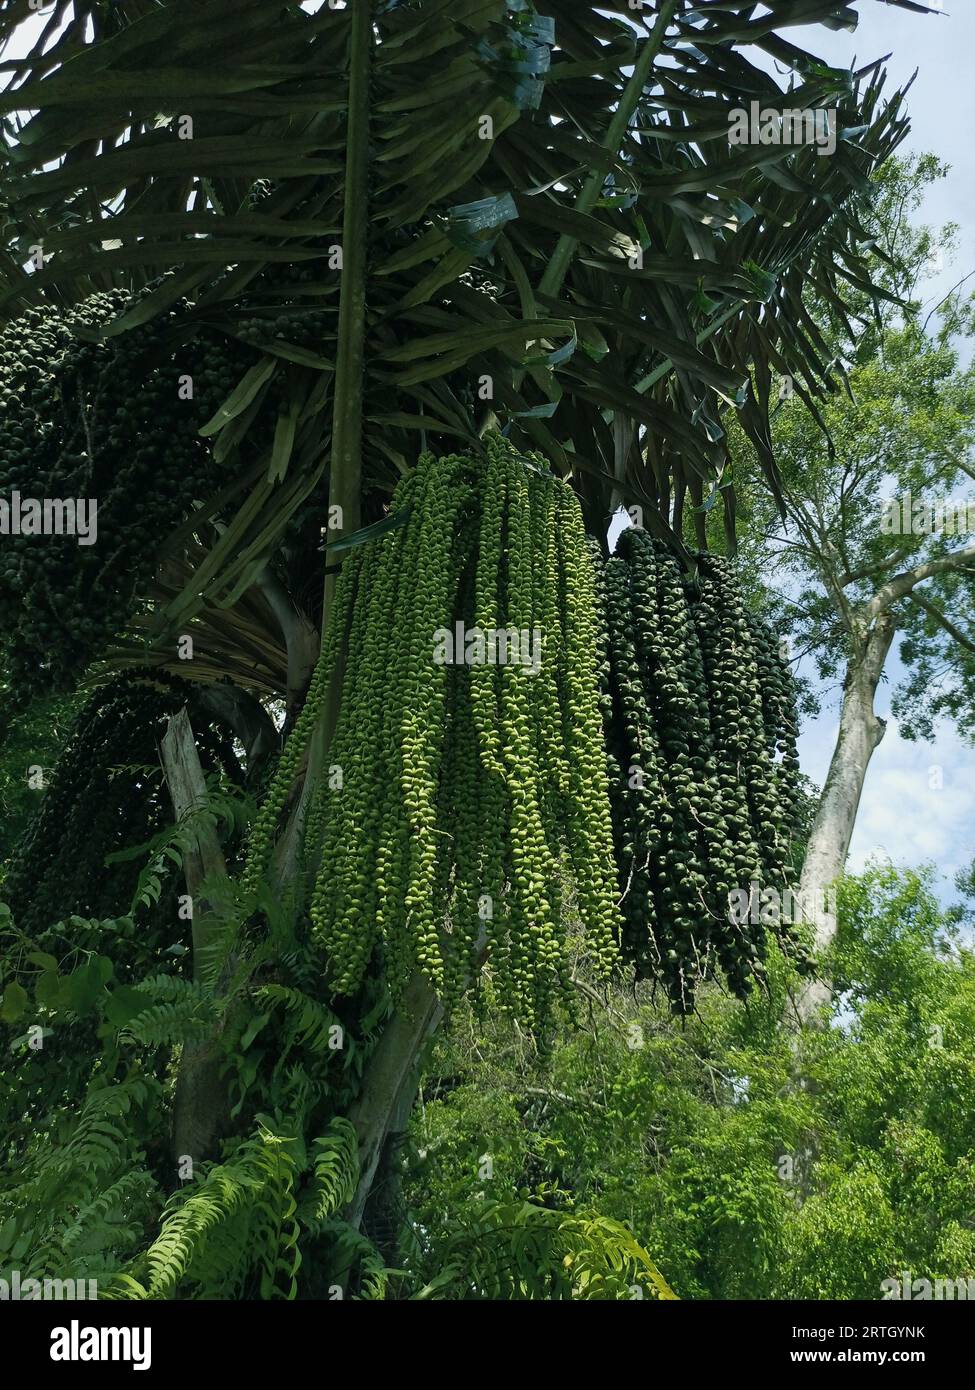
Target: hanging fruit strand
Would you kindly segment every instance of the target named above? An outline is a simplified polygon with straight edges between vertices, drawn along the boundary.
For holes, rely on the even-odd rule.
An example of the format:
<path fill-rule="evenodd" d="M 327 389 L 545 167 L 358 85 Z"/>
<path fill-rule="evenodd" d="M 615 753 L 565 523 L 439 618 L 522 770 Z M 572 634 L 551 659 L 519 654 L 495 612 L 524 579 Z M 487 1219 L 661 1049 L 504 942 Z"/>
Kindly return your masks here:
<path fill-rule="evenodd" d="M 603 676 L 603 725 L 615 783 L 610 792 L 623 919 L 623 952 L 639 973 L 661 978 L 676 1010 L 692 1008 L 696 983 L 720 967 L 731 988 L 742 997 L 763 974 L 766 939 L 765 923 L 755 921 L 750 905 L 754 883 L 784 892 L 789 884 L 789 851 L 798 809 L 795 692 L 791 677 L 763 624 L 746 610 L 728 563 L 707 555 L 697 557 L 697 585 L 688 583 L 674 554 L 643 531 L 628 529 L 620 535 L 616 553 L 604 566 L 605 618 L 610 660 Z M 792 925 L 781 920 L 771 927 L 782 945 L 801 958 Z M 749 903 L 747 912 L 732 912 L 733 894 Z"/>
<path fill-rule="evenodd" d="M 576 883 L 580 914 L 585 925 L 587 952 L 605 974 L 615 962 L 618 927 L 613 861 L 604 851 L 604 845 L 613 843 L 598 690 L 596 596 L 592 568 L 581 512 L 574 496 L 566 485 L 559 484 L 557 507 L 560 566 L 562 577 L 562 632 L 565 651 L 563 705 L 569 793 L 566 829 L 568 848 Z"/>
<path fill-rule="evenodd" d="M 355 993 L 377 959 L 394 1001 L 417 970 L 451 1008 L 468 989 L 476 991 L 483 960 L 494 997 L 527 1027 L 542 1028 L 558 1002 L 572 998 L 570 936 L 577 947 L 580 933 L 566 914 L 574 897 L 584 951 L 594 974 L 604 977 L 613 965 L 618 934 L 607 775 L 600 730 L 594 579 L 577 498 L 538 457 L 522 455 L 497 435 L 486 439 L 484 456 L 424 457 L 397 490 L 392 508 L 405 513 L 405 524 L 356 549 L 355 594 L 343 589 L 348 637 L 339 719 L 327 761 L 339 784 L 315 798 L 305 854 L 321 863 L 310 906 L 312 940 L 322 949 L 329 986 L 339 995 Z M 273 830 L 312 718 L 304 710 L 273 787 L 275 805 L 262 811 L 261 835 Z M 319 699 L 323 676 L 316 670 L 309 697 Z"/>
<path fill-rule="evenodd" d="M 333 610 L 329 617 L 322 649 L 311 679 L 303 708 L 286 743 L 265 799 L 251 828 L 245 865 L 242 875 L 242 885 L 248 894 L 254 894 L 270 860 L 275 828 L 292 789 L 299 766 L 319 717 L 345 636 L 355 595 L 357 574 L 361 561 L 361 551 L 355 550 L 344 563 L 335 591 Z"/>

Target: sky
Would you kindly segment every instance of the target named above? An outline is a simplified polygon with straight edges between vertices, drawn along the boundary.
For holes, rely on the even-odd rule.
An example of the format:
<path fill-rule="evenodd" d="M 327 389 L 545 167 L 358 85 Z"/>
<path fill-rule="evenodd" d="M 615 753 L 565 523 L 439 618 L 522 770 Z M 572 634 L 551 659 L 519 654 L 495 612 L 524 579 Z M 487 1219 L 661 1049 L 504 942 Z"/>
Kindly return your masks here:
<path fill-rule="evenodd" d="M 890 6 L 885 0 L 858 0 L 859 24 L 855 33 L 830 31 L 821 26 L 803 26 L 790 31 L 802 47 L 802 36 L 808 36 L 810 50 L 839 65 L 859 67 L 888 54 L 888 90 L 904 87 L 917 72 L 905 103 L 913 127 L 901 151 L 933 152 L 952 167 L 948 177 L 930 190 L 924 210 L 924 220 L 937 228 L 949 222 L 958 224 L 956 255 L 931 282 L 934 303 L 960 279 L 975 270 L 975 154 L 970 131 L 975 113 L 975 88 L 966 56 L 975 44 L 975 2 L 965 0 L 925 0 L 941 13 L 922 16 Z"/>
<path fill-rule="evenodd" d="M 918 15 L 893 8 L 880 0 L 859 0 L 860 23 L 855 34 L 807 28 L 792 30 L 796 42 L 838 65 L 861 65 L 890 53 L 888 68 L 891 87 L 903 85 L 918 71 L 906 101 L 913 128 L 902 151 L 933 152 L 951 166 L 949 176 L 930 191 L 922 215 L 929 225 L 959 224 L 956 254 L 934 278 L 930 292 L 935 303 L 961 278 L 975 270 L 975 91 L 970 56 L 975 49 L 975 0 L 943 0 L 942 15 Z M 954 900 L 950 880 L 975 857 L 975 749 L 965 745 L 955 728 L 945 724 L 933 745 L 911 743 L 899 736 L 896 722 L 889 718 L 889 692 L 901 669 L 894 652 L 888 662 L 888 681 L 878 693 L 878 714 L 888 718 L 887 732 L 870 764 L 850 852 L 849 868 L 857 872 L 873 854 L 886 856 L 898 864 L 935 863 L 943 899 Z M 821 785 L 835 744 L 839 703 L 834 693 L 817 719 L 806 724 L 799 744 L 803 770 Z M 937 790 L 938 776 L 930 770 L 940 768 L 944 786 Z"/>

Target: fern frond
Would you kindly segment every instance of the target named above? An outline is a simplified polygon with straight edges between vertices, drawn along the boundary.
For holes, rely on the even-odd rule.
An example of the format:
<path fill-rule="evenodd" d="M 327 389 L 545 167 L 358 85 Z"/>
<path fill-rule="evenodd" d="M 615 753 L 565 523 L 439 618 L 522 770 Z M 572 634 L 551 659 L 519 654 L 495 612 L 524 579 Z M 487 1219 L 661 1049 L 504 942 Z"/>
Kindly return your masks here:
<path fill-rule="evenodd" d="M 244 831 L 253 813 L 253 801 L 236 790 L 230 792 L 212 775 L 208 780 L 205 799 L 184 813 L 176 823 L 165 828 L 146 842 L 108 855 L 105 862 L 111 864 L 146 857 L 147 861 L 140 874 L 134 890 L 130 911 L 133 915 L 140 907 L 147 908 L 159 901 L 165 877 L 173 870 L 181 872 L 185 856 L 196 849 L 200 830 L 222 832 L 222 837 Z"/>
<path fill-rule="evenodd" d="M 654 1298 L 670 1300 L 677 1298 L 649 1255 L 622 1223 L 597 1214 L 559 1211 L 526 1201 L 470 1204 L 448 1236 L 441 1254 L 441 1269 L 415 1297 L 484 1298 L 511 1300 L 565 1299 L 582 1301 Z"/>
<path fill-rule="evenodd" d="M 243 1143 L 230 1160 L 210 1169 L 193 1192 L 172 1197 L 161 1230 L 144 1257 L 149 1271 L 148 1298 L 170 1298 L 189 1285 L 202 1297 L 240 1297 L 250 1281 L 257 1281 L 262 1298 L 295 1296 L 295 1274 L 299 1264 L 297 1223 L 295 1219 L 295 1163 L 288 1141 L 262 1126 L 256 1138 Z"/>
<path fill-rule="evenodd" d="M 195 1041 L 210 1035 L 216 1024 L 216 1012 L 208 991 L 199 982 L 172 975 L 160 974 L 139 982 L 134 988 L 138 992 L 148 995 L 154 1002 L 126 1022 L 120 1033 L 121 1037 L 151 1047 Z"/>
<path fill-rule="evenodd" d="M 405 1272 L 387 1267 L 380 1254 L 369 1239 L 347 1222 L 333 1221 L 322 1229 L 332 1238 L 336 1264 L 338 1268 L 354 1271 L 358 1279 L 358 1293 L 352 1296 L 362 1301 L 381 1301 L 385 1298 L 389 1283 L 394 1278 L 405 1278 Z"/>
<path fill-rule="evenodd" d="M 311 1231 L 317 1230 L 351 1200 L 355 1193 L 359 1175 L 358 1141 L 354 1127 L 347 1119 L 337 1117 L 332 1119 L 325 1133 L 314 1141 L 313 1186 L 302 1205 L 301 1220 Z"/>
<path fill-rule="evenodd" d="M 83 1245 L 91 1248 L 93 1231 L 98 1232 L 100 1241 L 102 1231 L 116 1235 L 123 1230 L 133 1234 L 139 1226 L 124 1227 L 125 1218 L 144 1211 L 155 1190 L 155 1184 L 148 1172 L 136 1170 L 124 1173 L 108 1185 L 88 1202 L 80 1205 L 74 1219 L 66 1228 L 62 1237 L 62 1246 L 69 1255 Z"/>
<path fill-rule="evenodd" d="M 291 1019 L 293 1040 L 317 1054 L 322 1054 L 336 1050 L 335 1041 L 342 1038 L 344 1030 L 339 1020 L 328 1008 L 300 990 L 274 983 L 260 986 L 255 992 L 255 997 L 267 1003 L 283 1005 Z"/>
<path fill-rule="evenodd" d="M 14 1237 L 7 1245 L 16 1252 L 16 1263 L 23 1277 L 87 1278 L 115 1270 L 139 1248 L 147 1221 L 154 1221 L 162 1198 L 155 1180 L 145 1165 L 145 1156 L 139 1136 L 146 1116 L 158 1108 L 163 1088 L 153 1077 L 135 1076 L 124 1081 L 93 1086 L 79 1108 L 53 1115 L 17 1162 L 15 1180 L 0 1182 L 0 1228 Z"/>

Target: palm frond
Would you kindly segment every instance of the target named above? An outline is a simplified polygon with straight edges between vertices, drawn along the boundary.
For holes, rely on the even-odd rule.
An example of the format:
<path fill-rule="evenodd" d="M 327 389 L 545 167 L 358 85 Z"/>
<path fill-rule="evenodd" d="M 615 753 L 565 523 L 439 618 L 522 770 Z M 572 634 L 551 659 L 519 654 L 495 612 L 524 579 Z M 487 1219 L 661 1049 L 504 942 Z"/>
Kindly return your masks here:
<path fill-rule="evenodd" d="M 372 6 L 362 399 L 363 484 L 372 514 L 424 443 L 475 446 L 486 420 L 496 418 L 574 477 L 594 519 L 624 493 L 670 515 L 674 490 L 712 486 L 726 465 L 722 412 L 737 408 L 774 489 L 777 483 L 767 424 L 773 373 L 789 375 L 812 407 L 843 375 L 819 350 L 801 303 L 807 285 L 843 303 L 847 290 L 870 283 L 866 247 L 848 202 L 907 133 L 900 93 L 886 101 L 882 71 L 833 69 L 785 37 L 794 25 L 856 26 L 856 8 L 829 0 L 774 0 L 759 12 L 744 0 L 661 0 L 640 10 L 565 0 L 554 16 L 500 0 Z M 351 386 L 342 380 L 331 410 L 340 335 L 340 234 L 350 163 L 347 79 L 355 8 L 268 6 L 261 0 L 171 0 L 166 5 L 58 6 L 65 27 L 11 64 L 0 193 L 6 207 L 8 256 L 0 271 L 0 302 L 8 315 L 40 297 L 68 303 L 107 286 L 123 286 L 137 297 L 107 332 L 115 334 L 185 302 L 184 333 L 198 326 L 248 340 L 262 352 L 213 426 L 217 449 L 239 450 L 268 377 L 287 373 L 286 403 L 247 502 L 226 514 L 206 578 L 228 605 L 245 591 L 286 526 L 319 483 Z M 839 142 L 834 158 L 808 147 L 728 146 L 729 116 L 754 98 L 773 106 L 838 110 Z M 316 313 L 315 348 L 293 343 L 275 326 L 283 305 L 293 317 Z M 610 420 L 637 425 L 634 447 L 618 458 Z M 8 2 L 0 12 L 0 42 L 15 33 L 24 7 Z M 764 56 L 787 73 L 785 88 L 761 63 Z M 44 267 L 22 268 L 39 245 Z"/>

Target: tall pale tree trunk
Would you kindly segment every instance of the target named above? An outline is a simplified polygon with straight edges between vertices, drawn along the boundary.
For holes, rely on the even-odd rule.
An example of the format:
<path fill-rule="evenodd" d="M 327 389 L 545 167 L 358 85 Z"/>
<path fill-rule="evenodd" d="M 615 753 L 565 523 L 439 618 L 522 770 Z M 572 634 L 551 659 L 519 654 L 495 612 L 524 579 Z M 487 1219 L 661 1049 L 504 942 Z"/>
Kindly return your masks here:
<path fill-rule="evenodd" d="M 916 590 L 927 579 L 971 566 L 975 561 L 975 543 L 957 552 L 931 559 L 887 579 L 861 608 L 852 608 L 842 594 L 851 576 L 838 580 L 832 569 L 833 553 L 823 551 L 823 580 L 837 597 L 837 608 L 850 636 L 852 653 L 846 672 L 840 727 L 831 766 L 809 838 L 800 887 L 803 903 L 817 903 L 815 944 L 818 955 L 833 942 L 836 932 L 835 914 L 822 911 L 826 895 L 844 870 L 869 761 L 884 735 L 885 726 L 874 710 L 876 691 L 897 626 L 894 604 L 910 599 L 926 609 L 956 641 L 968 646 L 968 639 Z M 828 982 L 821 980 L 807 984 L 796 1003 L 796 1011 L 802 1024 L 817 1022 L 832 996 Z"/>
<path fill-rule="evenodd" d="M 895 630 L 895 621 L 889 613 L 883 613 L 870 629 L 847 666 L 839 730 L 830 768 L 809 838 L 800 885 L 801 900 L 805 904 L 815 904 L 815 949 L 818 957 L 833 942 L 837 926 L 835 914 L 826 910 L 829 891 L 843 872 L 870 759 L 884 736 L 885 722 L 875 713 L 875 696 Z M 797 1011 L 802 1024 L 815 1022 L 832 997 L 828 983 L 818 979 L 807 984 L 797 1001 Z"/>

